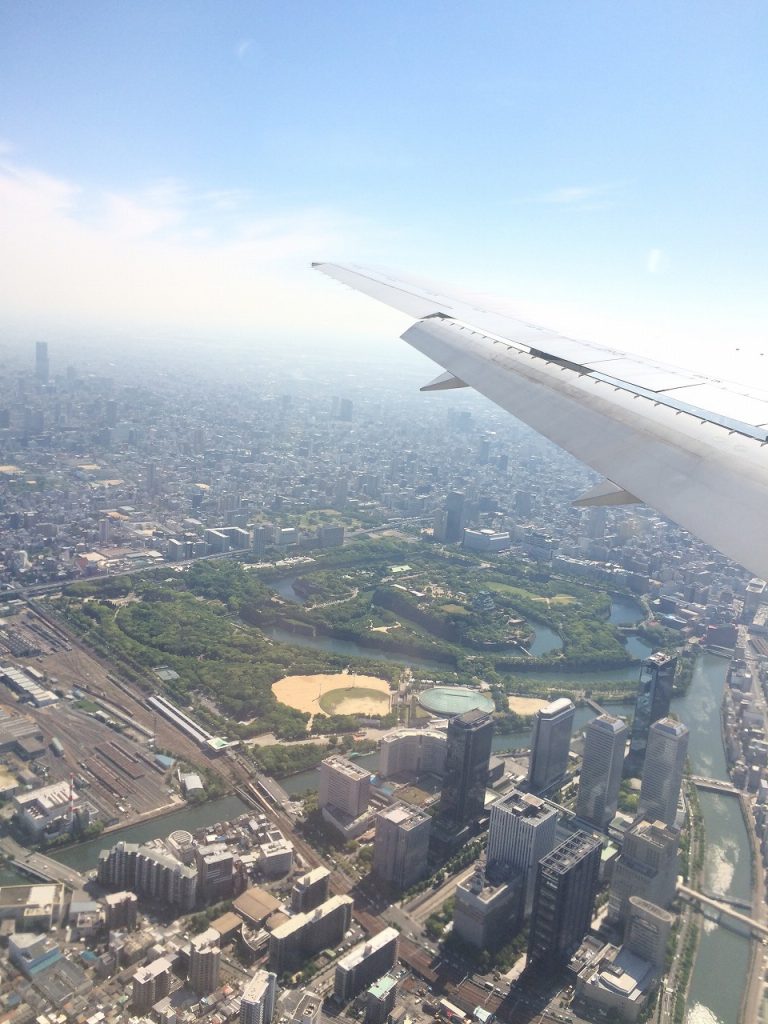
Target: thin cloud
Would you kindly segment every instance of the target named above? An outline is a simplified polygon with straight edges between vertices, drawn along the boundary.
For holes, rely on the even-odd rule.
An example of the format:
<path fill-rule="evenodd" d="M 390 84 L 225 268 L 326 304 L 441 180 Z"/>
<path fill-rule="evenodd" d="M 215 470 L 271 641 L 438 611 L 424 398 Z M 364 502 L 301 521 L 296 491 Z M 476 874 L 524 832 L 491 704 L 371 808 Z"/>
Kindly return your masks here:
<path fill-rule="evenodd" d="M 96 191 L 0 160 L 0 297 L 6 321 L 34 327 L 71 327 L 170 328 L 199 333 L 248 332 L 253 334 L 321 331 L 332 323 L 335 336 L 350 337 L 359 331 L 359 309 L 344 290 L 333 288 L 309 267 L 312 261 L 362 251 L 380 236 L 374 224 L 357 222 L 332 209 L 308 208 L 262 214 L 254 197 L 235 190 L 197 192 L 179 181 L 163 181 L 132 193 Z M 391 315 L 381 317 L 391 331 Z"/>
<path fill-rule="evenodd" d="M 653 274 L 657 274 L 663 271 L 666 267 L 667 263 L 667 259 L 663 250 L 659 248 L 653 248 L 648 251 L 646 262 L 646 268 L 648 273 Z"/>
<path fill-rule="evenodd" d="M 235 48 L 235 53 L 239 61 L 242 61 L 253 46 L 253 39 L 249 38 L 245 38 L 238 42 Z"/>
<path fill-rule="evenodd" d="M 582 210 L 592 210 L 605 209 L 615 205 L 619 195 L 624 186 L 620 183 L 610 183 L 595 185 L 577 185 L 561 186 L 531 198 L 529 202 L 566 207 Z"/>

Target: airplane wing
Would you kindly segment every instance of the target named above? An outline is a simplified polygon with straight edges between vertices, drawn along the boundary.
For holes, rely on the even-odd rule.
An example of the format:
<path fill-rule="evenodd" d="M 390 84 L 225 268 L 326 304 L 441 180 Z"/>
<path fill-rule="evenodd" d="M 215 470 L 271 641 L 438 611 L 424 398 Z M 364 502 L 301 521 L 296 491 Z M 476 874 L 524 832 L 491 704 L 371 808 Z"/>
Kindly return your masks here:
<path fill-rule="evenodd" d="M 401 337 L 446 370 L 422 391 L 470 386 L 599 472 L 606 479 L 576 502 L 587 505 L 643 501 L 764 579 L 768 579 L 768 393 L 558 334 L 421 284 L 365 267 L 316 262 L 314 268 L 413 317 L 416 321 Z"/>

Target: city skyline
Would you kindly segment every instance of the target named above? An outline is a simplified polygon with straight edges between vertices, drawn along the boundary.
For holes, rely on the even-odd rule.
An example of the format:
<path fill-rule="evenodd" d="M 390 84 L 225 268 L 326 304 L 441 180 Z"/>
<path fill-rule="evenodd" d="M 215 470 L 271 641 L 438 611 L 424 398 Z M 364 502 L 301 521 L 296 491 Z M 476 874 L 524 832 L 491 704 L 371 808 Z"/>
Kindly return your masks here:
<path fill-rule="evenodd" d="M 402 320 L 382 310 L 371 313 L 308 274 L 309 262 L 326 258 L 376 263 L 508 296 L 521 315 L 599 342 L 618 339 L 671 358 L 677 346 L 726 348 L 734 372 L 747 367 L 744 349 L 762 341 L 766 255 L 762 172 L 766 146 L 761 103 L 766 74 L 758 41 L 765 15 L 759 4 L 706 5 L 706 14 L 658 3 L 619 6 L 594 0 L 585 6 L 487 4 L 479 11 L 429 1 L 415 10 L 356 8 L 339 2 L 298 16 L 295 5 L 258 9 L 242 2 L 194 9 L 181 3 L 57 7 L 5 4 L 0 83 L 5 98 L 0 175 L 0 224 L 6 245 L 4 331 L 177 333 L 259 344 L 301 332 L 307 344 L 385 345 Z M 465 74 L 456 75 L 446 52 L 466 54 Z M 440 137 L 455 140 L 449 161 L 438 157 Z M 439 23 L 439 46 L 422 46 Z"/>

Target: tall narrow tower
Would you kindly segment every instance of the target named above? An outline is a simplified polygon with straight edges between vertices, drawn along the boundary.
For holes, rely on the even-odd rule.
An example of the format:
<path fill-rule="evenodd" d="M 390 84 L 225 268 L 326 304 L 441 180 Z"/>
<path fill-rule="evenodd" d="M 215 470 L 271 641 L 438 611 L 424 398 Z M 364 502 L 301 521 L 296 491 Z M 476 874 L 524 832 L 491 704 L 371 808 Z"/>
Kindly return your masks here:
<path fill-rule="evenodd" d="M 49 369 L 48 346 L 47 342 L 37 342 L 35 352 L 35 377 L 41 383 L 47 383 L 49 378 Z"/>
<path fill-rule="evenodd" d="M 575 706 L 568 698 L 560 698 L 535 713 L 532 737 L 528 780 L 531 789 L 541 794 L 552 788 L 564 775 L 567 769 L 572 727 L 575 713 Z"/>
<path fill-rule="evenodd" d="M 605 828 L 617 812 L 626 743 L 629 731 L 625 723 L 620 718 L 602 714 L 587 725 L 576 811 L 577 815 L 600 829 Z"/>
<path fill-rule="evenodd" d="M 661 821 L 668 825 L 674 825 L 685 766 L 688 745 L 689 731 L 684 724 L 668 717 L 654 723 L 650 729 L 641 785 L 638 813 L 639 817 Z"/>
<path fill-rule="evenodd" d="M 455 717 L 449 721 L 445 771 L 439 807 L 439 816 L 442 821 L 456 827 L 460 827 L 479 817 L 483 813 L 494 725 L 492 715 L 476 709 Z"/>

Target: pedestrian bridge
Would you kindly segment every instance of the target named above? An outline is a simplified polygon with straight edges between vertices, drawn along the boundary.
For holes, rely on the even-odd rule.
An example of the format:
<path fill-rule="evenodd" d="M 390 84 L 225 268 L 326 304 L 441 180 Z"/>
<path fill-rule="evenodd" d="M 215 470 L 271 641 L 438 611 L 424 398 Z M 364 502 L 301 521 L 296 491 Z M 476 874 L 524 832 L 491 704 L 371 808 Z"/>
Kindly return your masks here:
<path fill-rule="evenodd" d="M 678 883 L 677 890 L 681 897 L 691 903 L 697 903 L 704 910 L 714 910 L 717 914 L 716 920 L 727 919 L 721 923 L 726 927 L 729 920 L 732 924 L 738 924 L 743 927 L 735 929 L 740 932 L 744 931 L 754 937 L 768 942 L 768 927 L 734 908 L 731 903 L 736 901 L 725 901 L 719 898 L 716 899 Z"/>
<path fill-rule="evenodd" d="M 732 795 L 740 795 L 740 791 L 728 781 L 699 776 L 691 776 L 691 782 L 698 788 L 704 790 Z"/>

